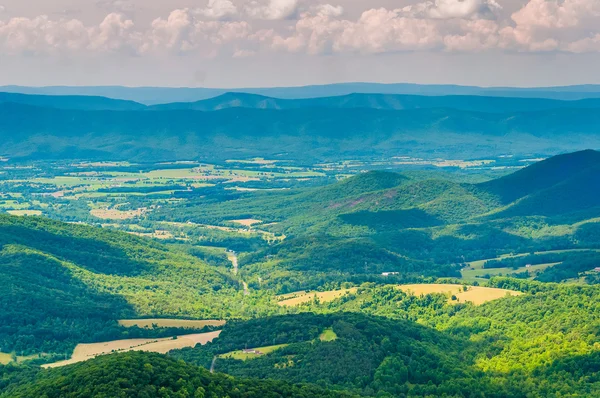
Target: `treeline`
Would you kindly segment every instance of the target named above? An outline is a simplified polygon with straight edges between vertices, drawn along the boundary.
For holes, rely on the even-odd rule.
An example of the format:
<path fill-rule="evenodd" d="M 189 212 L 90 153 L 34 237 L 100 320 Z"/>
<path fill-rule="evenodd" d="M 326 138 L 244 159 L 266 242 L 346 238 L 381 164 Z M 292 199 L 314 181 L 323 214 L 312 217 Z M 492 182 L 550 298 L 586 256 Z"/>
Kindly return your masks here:
<path fill-rule="evenodd" d="M 235 398 L 318 398 L 350 397 L 353 395 L 338 391 L 330 391 L 311 385 L 294 385 L 280 381 L 233 378 L 222 374 L 211 374 L 207 370 L 156 354 L 139 352 L 132 352 L 99 357 L 89 361 L 58 369 L 39 371 L 0 366 L 0 397 L 7 398 L 52 397 L 87 398 L 114 397 L 154 397 Z"/>

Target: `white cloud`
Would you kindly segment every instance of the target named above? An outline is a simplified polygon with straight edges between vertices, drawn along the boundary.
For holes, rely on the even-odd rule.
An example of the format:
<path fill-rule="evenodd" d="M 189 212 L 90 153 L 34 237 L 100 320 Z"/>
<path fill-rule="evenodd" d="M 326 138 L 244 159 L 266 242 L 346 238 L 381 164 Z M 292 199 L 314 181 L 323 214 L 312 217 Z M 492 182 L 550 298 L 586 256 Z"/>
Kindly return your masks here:
<path fill-rule="evenodd" d="M 149 54 L 184 54 L 193 53 L 210 57 L 218 55 L 245 57 L 270 51 L 277 51 L 312 54 L 349 53 L 367 54 L 406 51 L 477 52 L 491 50 L 530 52 L 548 51 L 579 52 L 600 52 L 600 0 L 531 0 L 506 20 L 485 16 L 484 9 L 493 9 L 493 0 L 438 0 L 434 2 L 420 3 L 413 7 L 393 10 L 382 8 L 366 10 L 356 19 L 345 17 L 343 7 L 327 3 L 311 4 L 297 0 L 252 0 L 243 7 L 228 0 L 209 0 L 203 9 L 175 9 L 168 15 L 154 19 L 150 24 L 139 25 L 122 13 L 110 13 L 97 25 L 87 25 L 75 18 L 39 16 L 32 18 L 13 18 L 0 22 L 0 51 L 7 53 L 49 54 L 71 51 L 75 54 L 117 52 L 140 55 Z M 250 20 L 243 20 L 246 12 L 251 16 Z"/>
<path fill-rule="evenodd" d="M 172 11 L 167 19 L 157 18 L 152 24 L 152 31 L 147 35 L 147 41 L 143 47 L 144 52 L 165 50 L 177 53 L 184 53 L 196 50 L 204 50 L 206 56 L 212 56 L 219 52 L 219 47 L 238 41 L 243 42 L 251 33 L 251 26 L 246 21 L 205 21 L 196 19 L 193 11 L 186 9 Z"/>
<path fill-rule="evenodd" d="M 207 8 L 199 9 L 198 12 L 199 14 L 211 19 L 227 19 L 237 15 L 238 13 L 238 7 L 229 0 L 208 0 Z"/>
<path fill-rule="evenodd" d="M 496 17 L 495 12 L 502 7 L 494 0 L 435 0 L 435 2 L 429 1 L 406 7 L 401 10 L 407 15 L 416 17 L 438 19 L 463 18 L 478 18 L 493 19 Z"/>
<path fill-rule="evenodd" d="M 247 15 L 254 19 L 277 20 L 281 20 L 291 18 L 297 14 L 299 6 L 299 0 L 252 0 L 245 7 Z"/>
<path fill-rule="evenodd" d="M 6 7 L 2 5 L 0 5 L 0 14 L 5 12 L 6 11 Z"/>
<path fill-rule="evenodd" d="M 330 4 L 319 4 L 313 7 L 313 9 L 316 14 L 324 15 L 332 17 L 340 17 L 344 12 L 344 8 L 341 6 L 334 6 Z"/>

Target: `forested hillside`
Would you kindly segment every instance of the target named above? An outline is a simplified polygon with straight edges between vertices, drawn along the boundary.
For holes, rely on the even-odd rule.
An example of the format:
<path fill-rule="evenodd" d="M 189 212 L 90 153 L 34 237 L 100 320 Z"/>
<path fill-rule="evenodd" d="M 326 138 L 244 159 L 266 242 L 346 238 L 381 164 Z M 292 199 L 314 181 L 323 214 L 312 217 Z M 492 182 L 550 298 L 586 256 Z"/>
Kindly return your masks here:
<path fill-rule="evenodd" d="M 135 236 L 86 226 L 65 224 L 41 218 L 23 218 L 1 215 L 0 220 L 0 277 L 0 300 L 3 310 L 0 316 L 0 351 L 23 354 L 46 353 L 68 353 L 77 343 L 103 341 L 140 335 L 139 331 L 127 330 L 118 326 L 117 319 L 145 316 L 163 316 L 210 318 L 243 313 L 242 307 L 236 304 L 240 283 L 224 270 L 213 267 L 190 255 Z"/>
<path fill-rule="evenodd" d="M 19 159 L 76 159 L 150 161 L 165 161 L 199 159 L 222 160 L 243 157 L 279 157 L 285 152 L 285 158 L 305 162 L 392 157 L 399 154 L 418 157 L 477 158 L 505 154 L 553 153 L 579 149 L 582 141 L 591 147 L 600 146 L 596 127 L 600 122 L 600 112 L 591 108 L 559 108 L 547 111 L 516 111 L 501 113 L 486 113 L 448 108 L 430 108 L 400 110 L 320 108 L 303 108 L 283 110 L 232 108 L 209 112 L 186 110 L 149 111 L 145 110 L 97 110 L 61 109 L 13 103 L 0 103 L 0 137 L 3 141 L 2 156 Z M 481 142 L 476 147 L 471 142 Z"/>
<path fill-rule="evenodd" d="M 196 223 L 222 223 L 234 219 L 248 218 L 262 220 L 268 230 L 287 236 L 284 241 L 241 257 L 240 263 L 252 286 L 271 286 L 281 293 L 316 288 L 325 282 L 364 281 L 391 272 L 412 280 L 416 277 L 440 276 L 457 277 L 468 262 L 496 257 L 503 254 L 599 247 L 592 239 L 579 239 L 579 235 L 594 228 L 600 201 L 596 187 L 600 187 L 600 153 L 593 151 L 582 151 L 545 160 L 501 178 L 480 184 L 459 183 L 441 179 L 416 179 L 392 172 L 371 172 L 359 175 L 328 186 L 287 192 L 249 194 L 216 203 L 201 198 L 183 206 L 173 215 L 160 210 L 154 216 L 158 219 L 170 218 L 176 221 L 192 221 Z M 581 264 L 578 272 L 586 271 Z"/>
<path fill-rule="evenodd" d="M 0 367 L 0 397 L 12 398 L 53 397 L 87 398 L 92 397 L 153 397 L 242 398 L 285 397 L 295 398 L 352 397 L 353 395 L 338 391 L 332 392 L 311 385 L 296 386 L 284 382 L 234 378 L 221 374 L 210 374 L 207 370 L 167 358 L 158 354 L 140 353 L 129 353 L 105 356 L 66 368 L 48 371 L 36 371 L 32 369 L 26 373 L 19 373 L 10 367 Z"/>
<path fill-rule="evenodd" d="M 421 296 L 410 295 L 394 287 L 364 287 L 352 294 L 330 303 L 308 303 L 302 306 L 300 315 L 263 319 L 226 327 L 220 339 L 204 347 L 171 352 L 172 356 L 208 367 L 216 354 L 215 369 L 239 376 L 254 376 L 299 382 L 312 381 L 353 391 L 366 396 L 467 396 L 504 397 L 595 396 L 600 392 L 597 340 L 600 319 L 595 307 L 600 291 L 597 287 L 586 287 L 551 285 L 507 279 L 494 279 L 491 285 L 522 290 L 524 295 L 494 301 L 481 305 L 448 303 L 448 297 L 443 295 Z M 226 354 L 245 347 L 261 347 L 284 344 L 266 355 L 240 359 Z M 313 315 L 324 312 L 330 315 Z"/>

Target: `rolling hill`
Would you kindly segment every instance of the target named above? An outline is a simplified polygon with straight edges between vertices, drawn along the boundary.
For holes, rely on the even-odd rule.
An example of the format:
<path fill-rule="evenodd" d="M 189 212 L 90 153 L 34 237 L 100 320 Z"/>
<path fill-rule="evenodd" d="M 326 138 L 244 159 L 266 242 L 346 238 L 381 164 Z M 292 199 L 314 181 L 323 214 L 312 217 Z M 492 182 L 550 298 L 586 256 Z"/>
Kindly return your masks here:
<path fill-rule="evenodd" d="M 232 197 L 220 203 L 212 203 L 201 198 L 177 208 L 174 215 L 162 210 L 153 215 L 159 219 L 170 218 L 176 221 L 190 220 L 197 223 L 221 223 L 240 218 L 262 219 L 271 232 L 288 236 L 286 240 L 259 251 L 244 255 L 240 260 L 241 269 L 252 287 L 269 286 L 281 293 L 319 287 L 326 281 L 367 280 L 395 271 L 400 278 L 456 276 L 461 263 L 510 253 L 596 247 L 591 237 L 583 239 L 577 236 L 589 227 L 586 220 L 593 223 L 600 207 L 600 153 L 587 150 L 546 159 L 502 178 L 479 184 L 459 183 L 442 179 L 415 179 L 393 172 L 367 172 L 327 186 L 286 192 L 252 193 Z"/>
<path fill-rule="evenodd" d="M 551 153 L 581 149 L 581 141 L 590 147 L 600 147 L 600 137 L 597 133 L 600 116 L 596 109 L 559 109 L 541 112 L 513 113 L 481 113 L 447 109 L 421 109 L 401 110 L 308 108 L 284 110 L 233 108 L 210 112 L 184 110 L 164 111 L 89 111 L 46 108 L 12 103 L 0 104 L 0 138 L 2 142 L 0 155 L 15 159 L 85 159 L 149 161 L 203 159 L 222 160 L 258 156 L 267 157 L 284 156 L 289 159 L 311 162 L 355 158 L 370 158 L 406 155 L 460 159 L 506 154 Z"/>
<path fill-rule="evenodd" d="M 87 86 L 71 87 L 65 86 L 43 87 L 1 86 L 0 91 L 30 94 L 57 95 L 83 95 L 100 96 L 118 99 L 130 100 L 150 105 L 174 102 L 193 102 L 218 96 L 230 92 L 247 93 L 279 98 L 294 99 L 339 96 L 357 93 L 393 94 L 439 96 L 452 95 L 474 95 L 504 97 L 543 98 L 563 100 L 575 100 L 587 98 L 600 98 L 600 85 L 587 85 L 556 87 L 521 88 L 511 87 L 484 87 L 449 85 L 427 85 L 400 83 L 392 84 L 366 83 L 356 82 L 295 87 L 253 88 L 222 89 L 216 88 L 179 88 L 157 87 Z"/>
<path fill-rule="evenodd" d="M 229 92 L 213 98 L 195 102 L 162 104 L 149 107 L 150 110 L 188 110 L 211 111 L 237 107 L 259 109 L 273 109 L 277 110 L 286 109 L 319 108 L 347 109 L 360 108 L 391 110 L 446 108 L 468 111 L 495 113 L 539 111 L 564 108 L 587 109 L 600 109 L 600 98 L 587 99 L 572 101 L 564 101 L 548 99 L 474 96 L 461 95 L 435 96 L 355 93 L 341 96 L 300 99 L 283 99 L 263 96 L 255 94 Z"/>
<path fill-rule="evenodd" d="M 288 397 L 292 398 L 351 397 L 356 395 L 339 391 L 334 392 L 312 385 L 292 385 L 285 382 L 250 379 L 236 379 L 223 374 L 212 374 L 207 370 L 156 354 L 134 352 L 123 354 L 109 355 L 68 367 L 47 371 L 36 371 L 32 369 L 27 372 L 17 373 L 15 369 L 0 370 L 0 376 L 6 376 L 12 384 L 5 388 L 0 382 L 0 398 L 55 397 L 86 398 L 105 397 L 192 397 L 237 398 Z"/>
<path fill-rule="evenodd" d="M 131 101 L 112 99 L 106 97 L 94 96 L 62 96 L 40 95 L 29 95 L 14 93 L 10 93 L 0 92 L 0 104 L 11 103 L 58 109 L 87 110 L 111 110 L 115 111 L 124 110 L 138 110 L 145 109 L 144 105 Z"/>
<path fill-rule="evenodd" d="M 66 224 L 41 218 L 0 215 L 0 302 L 3 310 L 0 316 L 0 351 L 27 353 L 68 353 L 77 343 L 110 340 L 128 335 L 117 323 L 117 319 L 154 315 L 159 316 L 220 317 L 219 310 L 229 311 L 235 310 L 227 303 L 228 297 L 235 298 L 239 285 L 226 272 L 210 266 L 185 253 L 171 250 L 157 243 L 128 234 L 80 225 Z M 162 299 L 171 295 L 169 300 Z"/>

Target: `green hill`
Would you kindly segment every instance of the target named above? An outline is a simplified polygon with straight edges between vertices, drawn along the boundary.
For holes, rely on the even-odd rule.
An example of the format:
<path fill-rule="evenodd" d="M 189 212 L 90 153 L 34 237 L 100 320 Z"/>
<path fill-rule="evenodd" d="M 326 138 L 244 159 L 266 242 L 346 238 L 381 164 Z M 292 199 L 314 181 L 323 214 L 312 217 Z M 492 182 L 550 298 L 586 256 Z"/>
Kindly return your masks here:
<path fill-rule="evenodd" d="M 232 108 L 211 112 L 187 110 L 147 111 L 142 110 L 96 111 L 58 109 L 11 103 L 0 103 L 0 137 L 3 141 L 2 156 L 13 158 L 48 159 L 86 159 L 148 161 L 201 159 L 222 160 L 253 157 L 272 157 L 285 153 L 287 159 L 312 162 L 398 156 L 398 154 L 459 159 L 515 153 L 551 153 L 581 149 L 581 141 L 590 147 L 600 147 L 600 138 L 596 135 L 600 117 L 596 109 L 559 109 L 541 112 L 509 113 L 483 113 L 450 109 L 417 109 L 401 110 L 309 108 L 282 110 Z M 481 142 L 475 147 L 472 142 Z"/>
<path fill-rule="evenodd" d="M 85 110 L 108 110 L 117 111 L 138 110 L 145 109 L 145 106 L 139 103 L 131 101 L 113 99 L 99 96 L 74 96 L 30 95 L 15 93 L 10 93 L 0 92 L 0 103 L 10 103 L 43 107 L 58 109 Z"/>
<path fill-rule="evenodd" d="M 541 162 L 539 162 L 505 177 L 480 184 L 480 188 L 494 194 L 499 196 L 505 203 L 509 203 L 533 193 L 550 188 L 556 185 L 564 182 L 574 177 L 590 168 L 595 168 L 600 166 L 600 152 L 588 150 L 578 152 L 555 156 Z"/>
<path fill-rule="evenodd" d="M 145 316 L 219 318 L 236 309 L 228 303 L 237 296 L 239 284 L 225 272 L 207 265 L 196 258 L 145 239 L 122 233 L 80 225 L 66 224 L 39 218 L 0 215 L 0 303 L 3 310 L 0 314 L 0 351 L 24 353 L 67 353 L 78 343 L 110 340 L 125 336 L 125 330 L 116 325 L 118 319 Z"/>
<path fill-rule="evenodd" d="M 345 109 L 364 108 L 391 110 L 442 108 L 492 113 L 540 111 L 564 108 L 600 108 L 600 99 L 586 99 L 574 101 L 563 101 L 548 99 L 458 95 L 437 96 L 355 93 L 345 95 L 302 99 L 284 99 L 255 94 L 233 92 L 229 92 L 219 96 L 195 102 L 169 103 L 148 107 L 152 110 L 189 110 L 212 111 L 230 108 L 246 108 L 279 110 L 284 109 L 319 108 Z"/>
<path fill-rule="evenodd" d="M 354 395 L 338 391 L 329 391 L 315 386 L 307 385 L 295 386 L 285 382 L 250 379 L 237 379 L 221 374 L 212 374 L 206 370 L 156 354 L 137 352 L 110 355 L 60 369 L 45 371 L 20 371 L 13 369 L 0 367 L 0 397 L 13 398 L 51 397 L 88 398 L 113 397 L 162 397 L 259 398 L 288 398 L 350 397 Z M 7 387 L 3 386 L 5 379 L 14 382 Z"/>

